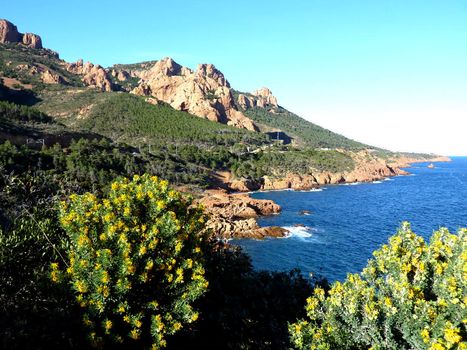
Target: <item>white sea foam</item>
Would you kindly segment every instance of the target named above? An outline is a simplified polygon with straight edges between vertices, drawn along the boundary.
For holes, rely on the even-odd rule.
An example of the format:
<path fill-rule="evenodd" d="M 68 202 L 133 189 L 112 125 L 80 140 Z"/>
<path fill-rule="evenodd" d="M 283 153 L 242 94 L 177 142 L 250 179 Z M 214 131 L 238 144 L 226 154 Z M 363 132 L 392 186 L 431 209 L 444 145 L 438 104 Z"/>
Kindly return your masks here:
<path fill-rule="evenodd" d="M 394 180 L 388 177 L 386 178 L 384 178 L 383 181 L 394 181 Z"/>
<path fill-rule="evenodd" d="M 304 190 L 298 190 L 295 192 L 320 192 L 324 190 L 326 188 L 312 188 L 314 189 Z"/>
<path fill-rule="evenodd" d="M 344 185 L 350 186 L 359 185 L 363 183 L 361 182 L 353 182 L 351 183 L 345 183 Z"/>
<path fill-rule="evenodd" d="M 312 235 L 309 231 L 313 230 L 312 229 L 308 227 L 303 227 L 287 226 L 283 227 L 283 228 L 289 231 L 286 237 L 306 238 L 308 238 L 312 236 Z"/>
<path fill-rule="evenodd" d="M 371 182 L 374 184 L 379 184 L 383 182 L 378 180 L 376 181 Z"/>

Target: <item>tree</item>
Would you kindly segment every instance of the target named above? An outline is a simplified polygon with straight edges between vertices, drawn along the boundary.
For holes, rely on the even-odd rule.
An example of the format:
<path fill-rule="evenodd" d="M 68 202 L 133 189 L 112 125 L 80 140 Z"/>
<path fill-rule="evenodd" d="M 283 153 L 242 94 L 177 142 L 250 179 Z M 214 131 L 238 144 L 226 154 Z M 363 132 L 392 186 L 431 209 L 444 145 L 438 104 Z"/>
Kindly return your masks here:
<path fill-rule="evenodd" d="M 350 274 L 343 283 L 335 282 L 327 294 L 320 288 L 315 289 L 313 296 L 307 299 L 307 319 L 288 326 L 292 341 L 296 348 L 303 349 L 402 349 L 466 349 L 467 261 L 467 229 L 461 229 L 456 236 L 443 228 L 433 234 L 429 243 L 412 232 L 408 223 L 404 223 L 396 235 L 390 238 L 389 244 L 376 251 L 361 274 Z"/>
<path fill-rule="evenodd" d="M 114 182 L 107 196 L 101 200 L 91 193 L 70 196 L 69 201 L 61 205 L 60 222 L 71 238 L 67 267 L 53 262 L 50 276 L 53 281 L 68 283 L 83 311 L 83 322 L 88 328 L 90 341 L 98 346 L 109 340 L 123 344 L 131 339 L 149 344 L 155 349 L 166 345 L 166 335 L 174 334 L 186 324 L 195 321 L 198 315 L 191 305 L 207 288 L 202 261 L 201 246 L 204 240 L 203 231 L 205 218 L 201 210 L 193 206 L 190 199 L 169 188 L 167 182 L 148 175 L 134 175 L 132 182 L 125 179 Z"/>

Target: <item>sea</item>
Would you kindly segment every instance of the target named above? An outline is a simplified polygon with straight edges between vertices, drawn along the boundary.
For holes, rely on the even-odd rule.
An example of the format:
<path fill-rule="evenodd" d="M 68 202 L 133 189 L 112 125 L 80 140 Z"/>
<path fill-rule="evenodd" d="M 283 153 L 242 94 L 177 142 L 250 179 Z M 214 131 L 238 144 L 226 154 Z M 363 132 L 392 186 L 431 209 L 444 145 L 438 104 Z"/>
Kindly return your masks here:
<path fill-rule="evenodd" d="M 406 169 L 411 175 L 393 177 L 369 183 L 356 183 L 337 185 L 330 185 L 308 191 L 268 191 L 251 193 L 252 197 L 260 199 L 270 199 L 281 205 L 283 211 L 279 214 L 260 218 L 258 222 L 261 226 L 280 226 L 289 230 L 290 234 L 284 238 L 269 238 L 262 240 L 240 239 L 230 243 L 240 246 L 251 256 L 253 267 L 258 270 L 285 271 L 297 268 L 306 276 L 313 276 L 326 279 L 331 282 L 345 279 L 348 273 L 358 273 L 365 267 L 373 252 L 388 241 L 389 237 L 395 233 L 403 221 L 409 221 L 414 232 L 428 240 L 434 231 L 446 226 L 452 233 L 463 227 L 467 227 L 467 157 L 452 157 L 452 162 L 434 163 L 435 168 L 428 168 L 428 163 L 416 163 Z"/>

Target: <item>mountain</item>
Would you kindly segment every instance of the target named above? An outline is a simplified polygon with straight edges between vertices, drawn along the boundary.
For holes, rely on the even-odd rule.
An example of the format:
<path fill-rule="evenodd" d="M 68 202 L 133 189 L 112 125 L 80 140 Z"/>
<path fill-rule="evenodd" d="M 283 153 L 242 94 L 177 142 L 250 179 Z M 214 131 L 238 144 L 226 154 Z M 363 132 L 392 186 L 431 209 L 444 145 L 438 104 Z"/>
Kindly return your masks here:
<path fill-rule="evenodd" d="M 211 64 L 200 64 L 195 71 L 168 58 L 132 64 L 117 64 L 108 68 L 81 60 L 71 63 L 62 60 L 56 52 L 42 47 L 42 40 L 37 34 L 21 34 L 14 25 L 6 20 L 0 20 L 0 99 L 34 108 L 17 114 L 15 105 L 3 104 L 1 138 L 21 145 L 31 138 L 41 139 L 46 146 L 58 142 L 66 147 L 72 138 L 101 139 L 126 146 L 128 152 L 148 153 L 167 161 L 157 168 L 160 175 L 167 176 L 179 183 L 204 183 L 208 185 L 221 182 L 226 186 L 240 190 L 252 188 L 311 187 L 323 182 L 358 181 L 395 173 L 386 163 L 399 156 L 391 152 L 373 148 L 330 131 L 303 119 L 280 106 L 277 99 L 268 88 L 262 88 L 251 93 L 240 92 L 233 89 L 223 73 Z M 183 177 L 170 175 L 177 165 L 191 170 L 194 176 Z M 29 120 L 18 116 L 23 114 L 46 116 Z M 364 171 L 362 159 L 374 165 Z"/>

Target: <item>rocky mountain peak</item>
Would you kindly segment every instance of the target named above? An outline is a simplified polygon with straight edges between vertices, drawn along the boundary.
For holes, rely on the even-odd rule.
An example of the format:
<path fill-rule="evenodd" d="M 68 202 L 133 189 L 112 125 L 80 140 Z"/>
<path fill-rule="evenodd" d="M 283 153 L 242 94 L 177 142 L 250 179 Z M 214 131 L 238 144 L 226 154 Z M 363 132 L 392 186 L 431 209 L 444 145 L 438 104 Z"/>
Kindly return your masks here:
<path fill-rule="evenodd" d="M 156 62 L 154 66 L 151 68 L 150 72 L 153 73 L 160 73 L 167 76 L 171 76 L 180 75 L 182 68 L 182 66 L 175 62 L 172 58 L 168 57 L 166 57 L 161 60 Z"/>
<path fill-rule="evenodd" d="M 23 34 L 18 31 L 16 26 L 12 23 L 5 19 L 0 19 L 0 43 L 20 43 L 31 48 L 38 49 L 42 49 L 42 42 L 41 37 L 37 35 L 32 33 L 27 33 Z"/>
<path fill-rule="evenodd" d="M 138 86 L 131 91 L 135 94 L 151 97 L 169 104 L 176 109 L 188 112 L 199 117 L 250 130 L 257 130 L 255 124 L 241 112 L 236 109 L 231 89 L 229 84 L 222 73 L 213 64 L 200 64 L 196 71 L 180 65 L 171 58 L 167 57 L 155 63 L 150 69 L 137 73 L 140 80 Z"/>
<path fill-rule="evenodd" d="M 213 64 L 199 64 L 197 69 L 196 72 L 197 75 L 203 77 L 208 77 L 215 80 L 219 85 L 224 86 L 230 88 L 230 84 L 229 83 L 225 78 L 222 72 L 217 69 Z"/>

